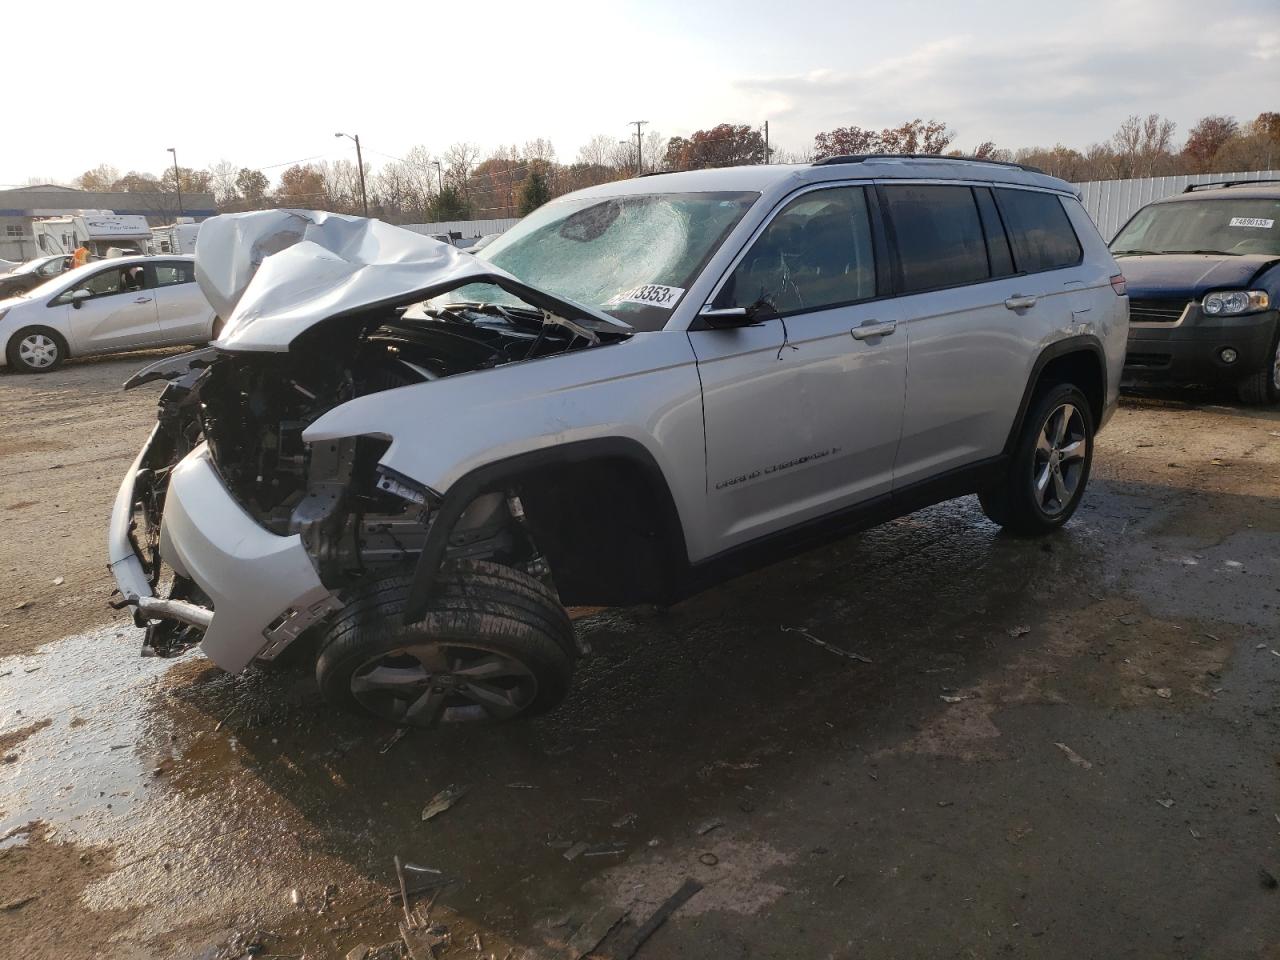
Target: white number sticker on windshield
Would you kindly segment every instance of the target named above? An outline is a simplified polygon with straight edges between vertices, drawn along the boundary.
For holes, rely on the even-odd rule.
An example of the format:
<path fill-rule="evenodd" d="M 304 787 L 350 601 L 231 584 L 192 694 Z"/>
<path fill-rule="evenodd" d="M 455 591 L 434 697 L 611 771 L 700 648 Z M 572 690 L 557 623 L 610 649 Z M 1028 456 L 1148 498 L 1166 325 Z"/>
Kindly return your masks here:
<path fill-rule="evenodd" d="M 667 310 L 672 310 L 685 291 L 681 288 L 657 284 L 644 284 L 627 291 L 617 294 L 606 302 L 607 307 L 624 303 L 633 303 L 657 307 Z"/>
<path fill-rule="evenodd" d="M 1246 217 L 1233 217 L 1230 221 L 1230 226 L 1235 227 L 1241 227 L 1262 228 L 1269 229 L 1274 227 L 1275 219 L 1252 218 Z"/>

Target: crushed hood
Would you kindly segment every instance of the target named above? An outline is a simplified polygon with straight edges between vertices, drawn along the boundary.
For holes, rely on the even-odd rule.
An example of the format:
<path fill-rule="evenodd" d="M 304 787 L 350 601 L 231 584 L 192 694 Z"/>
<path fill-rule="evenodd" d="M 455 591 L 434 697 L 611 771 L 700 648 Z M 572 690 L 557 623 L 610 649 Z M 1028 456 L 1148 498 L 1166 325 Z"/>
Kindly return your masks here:
<path fill-rule="evenodd" d="M 470 283 L 489 282 L 538 307 L 594 329 L 626 334 L 631 328 L 600 311 L 528 286 L 504 271 L 446 243 L 380 221 L 317 211 L 279 209 L 219 216 L 203 222 L 196 241 L 196 277 L 201 289 L 225 325 L 216 346 L 228 350 L 285 351 L 301 333 L 322 322 L 375 307 L 400 305 L 428 299 Z"/>
<path fill-rule="evenodd" d="M 1238 256 L 1226 256 L 1215 254 L 1155 254 L 1121 256 L 1116 259 L 1125 278 L 1130 299 L 1152 299 L 1181 297 L 1196 298 L 1215 290 L 1246 288 L 1261 271 L 1280 261 L 1278 257 L 1262 254 L 1250 254 Z"/>

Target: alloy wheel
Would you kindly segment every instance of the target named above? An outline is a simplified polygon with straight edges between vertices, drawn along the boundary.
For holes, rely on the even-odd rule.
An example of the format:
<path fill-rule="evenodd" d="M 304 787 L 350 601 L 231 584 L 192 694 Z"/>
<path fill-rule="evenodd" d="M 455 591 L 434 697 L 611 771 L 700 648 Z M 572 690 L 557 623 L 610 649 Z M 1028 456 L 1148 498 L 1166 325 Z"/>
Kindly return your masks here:
<path fill-rule="evenodd" d="M 51 338 L 39 333 L 35 333 L 27 336 L 19 343 L 18 356 L 25 365 L 32 369 L 42 369 L 50 367 L 57 361 L 59 352 L 56 342 Z"/>
<path fill-rule="evenodd" d="M 1080 410 L 1073 403 L 1063 403 L 1050 412 L 1039 433 L 1033 458 L 1032 479 L 1036 503 L 1046 515 L 1052 517 L 1062 513 L 1072 501 L 1080 485 L 1088 452 L 1088 442 L 1084 418 Z"/>
<path fill-rule="evenodd" d="M 380 717 L 405 726 L 429 727 L 444 722 L 510 719 L 525 710 L 537 697 L 538 683 L 531 668 L 506 653 L 462 644 L 425 642 L 410 645 L 376 656 L 357 668 L 351 676 L 350 686 L 353 697 L 366 709 Z"/>

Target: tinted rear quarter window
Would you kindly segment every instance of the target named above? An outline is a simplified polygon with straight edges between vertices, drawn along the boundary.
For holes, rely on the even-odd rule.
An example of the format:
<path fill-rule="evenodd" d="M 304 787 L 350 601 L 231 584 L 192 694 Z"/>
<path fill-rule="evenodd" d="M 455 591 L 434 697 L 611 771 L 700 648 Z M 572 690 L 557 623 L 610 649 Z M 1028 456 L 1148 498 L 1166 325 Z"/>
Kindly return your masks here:
<path fill-rule="evenodd" d="M 1060 199 L 1054 194 L 1022 190 L 999 188 L 996 192 L 1000 209 L 1012 248 L 1015 267 L 1020 273 L 1032 273 L 1075 265 L 1081 261 L 1083 253 L 1081 245 Z"/>
<path fill-rule="evenodd" d="M 997 277 L 1009 276 L 1015 272 L 1008 239 L 1000 216 L 989 188 L 974 188 L 974 194 L 977 201 L 987 242 L 992 276 Z"/>
<path fill-rule="evenodd" d="M 990 277 L 983 227 L 971 188 L 964 186 L 903 184 L 882 186 L 882 191 L 896 238 L 902 276 L 903 293 L 909 293 L 983 281 Z"/>

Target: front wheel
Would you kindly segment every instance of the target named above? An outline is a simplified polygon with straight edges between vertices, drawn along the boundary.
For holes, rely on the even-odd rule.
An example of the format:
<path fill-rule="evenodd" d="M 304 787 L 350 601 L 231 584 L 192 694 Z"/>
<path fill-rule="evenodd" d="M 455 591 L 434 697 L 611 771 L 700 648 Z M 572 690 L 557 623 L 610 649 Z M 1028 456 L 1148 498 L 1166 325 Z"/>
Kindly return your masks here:
<path fill-rule="evenodd" d="M 1013 534 L 1040 535 L 1059 529 L 1077 509 L 1088 480 L 1094 447 L 1094 426 L 1088 400 L 1079 389 L 1070 384 L 1058 384 L 1044 392 L 1033 405 L 1023 425 L 1005 475 L 996 485 L 980 494 L 981 505 L 987 517 Z"/>
<path fill-rule="evenodd" d="M 57 369 L 65 360 L 69 352 L 65 339 L 55 331 L 47 327 L 34 326 L 21 329 L 14 334 L 7 346 L 7 357 L 10 364 L 15 370 L 25 373 L 46 373 Z"/>
<path fill-rule="evenodd" d="M 404 726 L 429 727 L 442 722 L 505 720 L 549 711 L 568 693 L 575 654 L 572 624 L 555 594 L 547 585 L 514 569 L 490 562 L 472 562 L 440 574 L 430 606 L 421 620 L 405 626 L 400 620 L 411 578 L 404 576 L 375 580 L 357 591 L 321 640 L 316 669 L 320 690 L 330 702 Z"/>
<path fill-rule="evenodd" d="M 1280 403 L 1280 329 L 1278 329 L 1273 342 L 1269 362 L 1262 368 L 1239 382 L 1237 386 L 1237 395 L 1241 402 L 1252 405 L 1275 404 Z"/>

